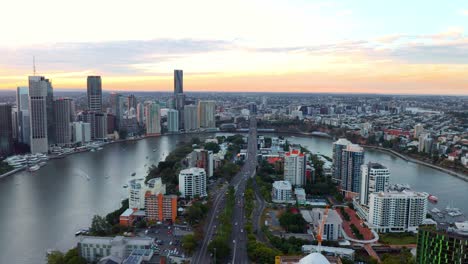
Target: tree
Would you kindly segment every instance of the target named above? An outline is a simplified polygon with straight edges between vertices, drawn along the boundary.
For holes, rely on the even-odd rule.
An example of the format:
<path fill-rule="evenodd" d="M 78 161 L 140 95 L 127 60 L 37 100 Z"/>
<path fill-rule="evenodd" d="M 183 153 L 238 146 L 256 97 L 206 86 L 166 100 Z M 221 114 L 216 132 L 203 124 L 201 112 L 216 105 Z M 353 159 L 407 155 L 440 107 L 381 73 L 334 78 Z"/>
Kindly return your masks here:
<path fill-rule="evenodd" d="M 79 255 L 78 250 L 77 248 L 73 248 L 68 251 L 65 255 L 61 252 L 59 251 L 55 251 L 48 255 L 47 258 L 47 263 L 50 264 L 85 264 L 87 263 L 85 259 L 80 256 Z"/>
<path fill-rule="evenodd" d="M 218 153 L 220 149 L 220 147 L 217 143 L 211 142 L 209 142 L 204 144 L 204 148 L 207 150 L 210 150 L 214 152 L 212 153 Z"/>
<path fill-rule="evenodd" d="M 111 227 L 107 221 L 106 220 L 106 219 L 101 216 L 97 215 L 94 215 L 91 226 L 90 230 L 91 234 L 98 236 L 104 236 L 110 233 L 111 229 Z"/>
<path fill-rule="evenodd" d="M 216 252 L 216 262 L 219 263 L 224 263 L 220 261 L 222 260 L 222 259 L 227 257 L 230 253 L 230 248 L 226 240 L 220 237 L 215 237 L 212 242 L 209 243 L 208 248 L 209 252 L 213 254 L 213 256 Z"/>
<path fill-rule="evenodd" d="M 64 262 L 64 256 L 62 252 L 59 251 L 55 251 L 51 253 L 47 256 L 47 263 L 50 264 L 63 264 Z"/>
<path fill-rule="evenodd" d="M 182 246 L 185 251 L 189 254 L 191 254 L 197 246 L 197 240 L 196 240 L 194 235 L 193 234 L 189 234 L 185 236 L 184 236 L 182 240 Z"/>

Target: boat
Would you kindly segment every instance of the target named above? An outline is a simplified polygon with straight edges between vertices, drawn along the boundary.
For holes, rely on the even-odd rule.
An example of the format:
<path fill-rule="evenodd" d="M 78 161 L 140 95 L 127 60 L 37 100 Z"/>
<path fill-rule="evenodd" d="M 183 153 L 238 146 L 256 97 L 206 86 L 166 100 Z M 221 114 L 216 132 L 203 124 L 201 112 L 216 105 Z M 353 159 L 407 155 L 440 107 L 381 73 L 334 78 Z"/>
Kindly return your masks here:
<path fill-rule="evenodd" d="M 443 218 L 445 216 L 443 214 L 439 212 L 438 214 L 437 212 L 437 216 L 440 218 Z"/>
<path fill-rule="evenodd" d="M 135 172 L 131 174 L 131 176 L 135 176 L 137 174 Z"/>
<path fill-rule="evenodd" d="M 123 187 L 124 188 L 128 188 L 128 184 L 124 184 Z"/>
<path fill-rule="evenodd" d="M 431 212 L 436 213 L 440 213 L 441 211 L 437 208 L 433 208 L 431 211 Z"/>
<path fill-rule="evenodd" d="M 103 149 L 104 148 L 100 147 L 96 149 L 98 150 L 98 151 Z"/>
<path fill-rule="evenodd" d="M 40 168 L 40 166 L 39 165 L 35 165 L 28 168 L 29 173 L 30 172 L 33 172 L 39 170 Z"/>
<path fill-rule="evenodd" d="M 47 163 L 45 162 L 40 162 L 38 165 L 41 167 L 45 166 Z"/>
<path fill-rule="evenodd" d="M 153 152 L 156 152 L 156 149 L 153 149 Z"/>
<path fill-rule="evenodd" d="M 95 152 L 97 150 L 93 148 L 92 150 L 91 148 L 91 152 Z"/>
<path fill-rule="evenodd" d="M 463 215 L 464 214 L 460 211 L 451 211 L 453 212 L 449 212 L 448 215 L 452 217 L 455 217 Z"/>
<path fill-rule="evenodd" d="M 438 197 L 434 195 L 430 194 L 428 197 L 429 202 L 436 203 L 438 202 Z"/>

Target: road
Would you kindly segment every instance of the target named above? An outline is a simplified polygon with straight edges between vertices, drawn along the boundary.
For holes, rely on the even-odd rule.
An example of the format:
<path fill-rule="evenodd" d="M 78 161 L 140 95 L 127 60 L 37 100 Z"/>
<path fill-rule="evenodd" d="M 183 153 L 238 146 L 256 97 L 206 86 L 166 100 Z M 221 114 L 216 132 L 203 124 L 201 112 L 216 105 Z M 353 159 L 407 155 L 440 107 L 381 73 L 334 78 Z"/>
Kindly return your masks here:
<path fill-rule="evenodd" d="M 250 124 L 250 131 L 248 137 L 248 156 L 240 171 L 235 175 L 231 181 L 230 186 L 234 186 L 236 191 L 235 196 L 236 202 L 232 221 L 233 231 L 231 244 L 232 254 L 232 259 L 230 263 L 248 263 L 245 231 L 243 230 L 245 222 L 243 206 L 243 195 L 245 188 L 246 180 L 254 175 L 256 167 L 256 159 L 257 147 L 256 140 L 257 136 L 256 129 L 256 118 L 252 116 Z M 204 227 L 205 235 L 201 245 L 192 257 L 192 263 L 214 263 L 214 256 L 211 256 L 208 250 L 208 245 L 213 238 L 218 224 L 217 216 L 222 212 L 225 204 L 225 194 L 228 187 L 227 185 L 212 193 L 212 206 L 208 213 L 207 220 Z"/>
<path fill-rule="evenodd" d="M 245 222 L 245 215 L 243 203 L 243 196 L 245 189 L 247 179 L 254 176 L 255 174 L 257 163 L 257 135 L 256 120 L 255 116 L 251 116 L 248 138 L 248 147 L 247 151 L 248 155 L 240 174 L 232 182 L 234 186 L 237 186 L 235 196 L 236 203 L 233 214 L 232 245 L 231 243 L 232 253 L 232 264 L 242 263 L 247 263 L 249 262 L 247 254 L 247 241 L 246 234 L 244 230 Z"/>

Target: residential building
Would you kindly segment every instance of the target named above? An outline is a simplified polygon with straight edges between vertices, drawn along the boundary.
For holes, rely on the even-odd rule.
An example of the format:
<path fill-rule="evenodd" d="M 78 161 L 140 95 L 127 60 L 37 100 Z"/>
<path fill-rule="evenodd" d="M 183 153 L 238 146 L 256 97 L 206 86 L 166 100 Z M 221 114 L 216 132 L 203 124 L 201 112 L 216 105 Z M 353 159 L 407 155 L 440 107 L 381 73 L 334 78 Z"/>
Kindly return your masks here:
<path fill-rule="evenodd" d="M 191 153 L 187 155 L 187 161 L 188 167 L 195 167 L 204 169 L 208 178 L 213 176 L 214 169 L 213 158 L 213 152 L 208 150 L 202 149 L 194 149 Z"/>
<path fill-rule="evenodd" d="M 135 111 L 136 111 L 137 107 L 137 100 L 135 96 L 135 95 L 132 94 L 127 97 L 127 111 L 130 113 L 132 109 Z"/>
<path fill-rule="evenodd" d="M 361 165 L 361 179 L 360 200 L 361 204 L 368 205 L 369 193 L 380 192 L 388 192 L 390 173 L 388 168 L 384 166 L 379 163 L 374 163 L 368 162 L 370 163 Z"/>
<path fill-rule="evenodd" d="M 464 235 L 445 231 L 443 230 L 439 230 L 433 225 L 424 225 L 419 227 L 418 231 L 416 263 L 421 264 L 431 263 L 446 264 L 464 264 L 468 263 L 468 233 Z"/>
<path fill-rule="evenodd" d="M 419 136 L 423 133 L 424 129 L 423 125 L 421 124 L 417 124 L 414 128 L 414 132 L 413 137 L 415 138 L 419 138 Z"/>
<path fill-rule="evenodd" d="M 101 77 L 99 76 L 88 76 L 87 79 L 87 92 L 88 106 L 88 110 L 91 111 L 101 112 L 102 110 L 102 88 Z"/>
<path fill-rule="evenodd" d="M 304 153 L 301 153 L 301 150 L 293 149 L 292 151 L 285 153 L 284 160 L 284 180 L 290 182 L 294 186 L 305 186 L 307 159 L 308 155 Z"/>
<path fill-rule="evenodd" d="M 326 240 L 337 241 L 342 237 L 341 233 L 342 227 L 342 220 L 338 213 L 334 210 L 328 210 L 327 218 L 324 225 L 323 234 L 323 239 Z M 321 208 L 314 208 L 311 210 L 301 210 L 301 213 L 304 219 L 312 226 L 314 226 L 314 230 L 318 230 L 323 220 L 325 209 Z"/>
<path fill-rule="evenodd" d="M 29 103 L 29 87 L 17 87 L 16 99 L 17 109 L 18 136 L 18 142 L 23 143 L 29 145 L 30 143 L 30 126 Z"/>
<path fill-rule="evenodd" d="M 161 118 L 160 109 L 159 105 L 153 102 L 150 103 L 145 106 L 146 126 L 146 134 L 149 135 L 160 135 L 161 133 Z"/>
<path fill-rule="evenodd" d="M 401 232 L 416 231 L 419 225 L 421 225 L 426 217 L 428 203 L 427 198 L 427 194 L 408 190 L 400 191 L 395 191 L 372 193 L 369 196 L 369 208 L 368 219 L 369 227 L 379 232 Z"/>
<path fill-rule="evenodd" d="M 289 202 L 293 200 L 292 197 L 292 186 L 290 182 L 288 181 L 275 181 L 274 183 L 273 181 L 272 194 L 272 201 L 281 203 L 282 202 Z"/>
<path fill-rule="evenodd" d="M 179 192 L 182 194 L 179 196 L 186 198 L 192 198 L 196 196 L 204 197 L 207 196 L 206 185 L 206 173 L 204 169 L 200 168 L 193 167 L 191 168 L 182 170 L 179 174 Z"/>
<path fill-rule="evenodd" d="M 97 139 L 106 139 L 107 137 L 107 114 L 105 113 L 94 113 L 94 138 Z"/>
<path fill-rule="evenodd" d="M 342 164 L 341 160 L 342 156 L 342 152 L 348 145 L 352 144 L 351 142 L 346 139 L 342 138 L 341 138 L 334 142 L 333 145 L 333 153 L 332 157 L 333 161 L 332 170 L 332 178 L 336 181 L 341 182 L 341 170 Z"/>
<path fill-rule="evenodd" d="M 145 207 L 146 217 L 147 221 L 152 222 L 162 221 L 169 220 L 174 223 L 176 219 L 177 215 L 177 195 L 165 195 L 161 193 L 153 193 L 150 191 L 145 192 Z"/>
<path fill-rule="evenodd" d="M 119 131 L 121 127 L 120 128 L 123 119 L 124 113 L 124 105 L 125 99 L 121 94 L 115 93 L 111 93 L 110 96 L 110 102 L 112 114 L 116 115 L 115 116 L 115 121 L 116 131 Z"/>
<path fill-rule="evenodd" d="M 71 104 L 72 100 L 68 98 L 61 98 L 54 101 L 55 126 L 56 144 L 63 145 L 70 144 L 72 139 L 71 113 Z"/>
<path fill-rule="evenodd" d="M 79 255 L 85 259 L 90 263 L 94 263 L 105 257 L 110 256 L 117 258 L 121 261 L 128 257 L 134 250 L 139 249 L 152 251 L 155 239 L 147 237 L 122 237 L 124 236 L 108 237 L 81 236 L 77 246 Z"/>
<path fill-rule="evenodd" d="M 10 104 L 1 103 L 0 106 L 0 156 L 6 156 L 10 155 L 13 151 L 13 131 L 12 112 L 12 108 Z"/>
<path fill-rule="evenodd" d="M 47 88 L 46 103 L 47 123 L 47 129 L 48 145 L 52 145 L 56 143 L 55 140 L 55 128 L 54 109 L 53 98 L 54 98 L 52 85 L 50 81 L 48 79 L 47 81 Z"/>
<path fill-rule="evenodd" d="M 198 109 L 196 105 L 188 105 L 184 106 L 184 127 L 185 131 L 191 131 L 198 130 L 199 128 L 198 113 Z"/>
<path fill-rule="evenodd" d="M 184 93 L 183 92 L 183 70 L 176 70 L 178 69 L 174 70 L 174 94 Z"/>
<path fill-rule="evenodd" d="M 144 125 L 145 116 L 144 105 L 143 103 L 138 103 L 136 109 L 136 113 L 137 121 L 139 125 Z"/>
<path fill-rule="evenodd" d="M 29 76 L 29 103 L 30 125 L 30 141 L 31 153 L 47 153 L 49 144 L 48 137 L 48 112 L 47 105 L 48 91 L 50 84 L 49 80 L 44 78 L 43 76 Z"/>
<path fill-rule="evenodd" d="M 361 170 L 361 166 L 364 161 L 364 149 L 358 145 L 354 144 L 351 144 L 342 150 L 341 165 L 341 187 L 344 192 L 360 193 Z"/>
<path fill-rule="evenodd" d="M 148 180 L 146 186 L 142 180 L 134 179 L 130 180 L 128 190 L 129 191 L 128 195 L 129 199 L 129 208 L 135 210 L 141 209 L 145 208 L 145 197 L 147 192 L 154 195 L 162 194 L 163 196 L 166 192 L 166 185 L 162 183 L 161 178 L 156 178 Z"/>
<path fill-rule="evenodd" d="M 167 113 L 167 126 L 168 132 L 172 132 L 172 133 L 180 131 L 179 130 L 179 111 L 173 109 L 169 109 Z"/>
<path fill-rule="evenodd" d="M 205 129 L 210 128 L 214 128 L 216 127 L 215 122 L 215 105 L 216 107 L 215 101 L 199 101 L 198 106 L 198 115 L 199 127 Z"/>

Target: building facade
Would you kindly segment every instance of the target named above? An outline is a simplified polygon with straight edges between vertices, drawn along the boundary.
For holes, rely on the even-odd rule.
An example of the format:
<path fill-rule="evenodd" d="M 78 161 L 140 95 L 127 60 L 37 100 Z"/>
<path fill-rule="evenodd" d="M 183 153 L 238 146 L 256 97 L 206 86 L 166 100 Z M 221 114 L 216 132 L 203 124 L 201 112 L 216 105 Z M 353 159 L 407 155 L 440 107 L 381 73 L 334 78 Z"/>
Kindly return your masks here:
<path fill-rule="evenodd" d="M 464 264 L 468 263 L 468 234 L 464 235 L 453 233 L 448 233 L 441 230 L 437 230 L 435 226 L 431 225 L 429 226 L 420 226 L 418 230 L 417 247 L 416 263 L 421 264 L 431 263 L 444 264 Z"/>
<path fill-rule="evenodd" d="M 48 124 L 47 117 L 48 119 L 47 103 L 48 89 L 50 85 L 49 80 L 41 76 L 29 76 L 29 103 L 30 125 L 30 141 L 31 153 L 47 153 L 49 144 L 48 137 Z"/>
<path fill-rule="evenodd" d="M 207 196 L 206 187 L 206 173 L 204 169 L 200 168 L 194 167 L 180 171 L 179 176 L 179 192 L 181 193 L 181 197 L 188 198 L 192 198 L 196 196 L 203 197 Z"/>
<path fill-rule="evenodd" d="M 176 219 L 177 215 L 177 195 L 165 195 L 161 193 L 154 194 L 149 191 L 147 191 L 145 195 L 145 208 L 146 218 L 148 222 L 153 222 L 169 220 L 174 223 Z"/>
<path fill-rule="evenodd" d="M 198 113 L 198 109 L 196 105 L 186 105 L 184 108 L 184 127 L 185 131 L 194 131 L 199 129 Z"/>
<path fill-rule="evenodd" d="M 342 156 L 342 152 L 348 145 L 352 144 L 351 142 L 346 139 L 342 138 L 341 138 L 334 142 L 333 145 L 332 149 L 333 153 L 332 156 L 333 161 L 332 170 L 332 177 L 335 181 L 340 182 L 341 182 L 341 170 L 342 164 L 341 160 Z"/>
<path fill-rule="evenodd" d="M 169 109 L 167 113 L 167 126 L 168 132 L 174 133 L 179 131 L 179 111 L 171 109 Z"/>
<path fill-rule="evenodd" d="M 29 145 L 30 143 L 30 134 L 29 99 L 29 87 L 17 87 L 16 97 L 17 111 L 18 135 L 18 142 L 23 143 Z"/>
<path fill-rule="evenodd" d="M 342 150 L 341 163 L 341 187 L 343 191 L 355 193 L 359 193 L 361 186 L 361 166 L 364 162 L 364 149 L 358 145 L 352 144 Z"/>
<path fill-rule="evenodd" d="M 87 79 L 87 92 L 88 110 L 91 111 L 101 112 L 103 110 L 102 107 L 102 86 L 101 77 L 99 76 L 88 76 Z"/>
<path fill-rule="evenodd" d="M 204 169 L 208 178 L 213 176 L 214 169 L 213 158 L 213 152 L 208 150 L 202 149 L 194 149 L 191 153 L 187 155 L 187 159 L 188 167 L 195 167 Z"/>
<path fill-rule="evenodd" d="M 361 165 L 361 181 L 360 200 L 361 204 L 368 205 L 369 193 L 380 192 L 387 192 L 389 187 L 389 183 L 390 173 L 388 168 L 378 163 L 373 163 L 369 162 L 371 163 Z"/>
<path fill-rule="evenodd" d="M 400 192 L 396 191 L 373 193 L 369 194 L 369 210 L 368 219 L 369 227 L 379 232 L 403 232 L 416 231 L 419 225 L 421 225 L 426 217 L 428 204 L 427 198 L 427 194 L 405 190 Z"/>

